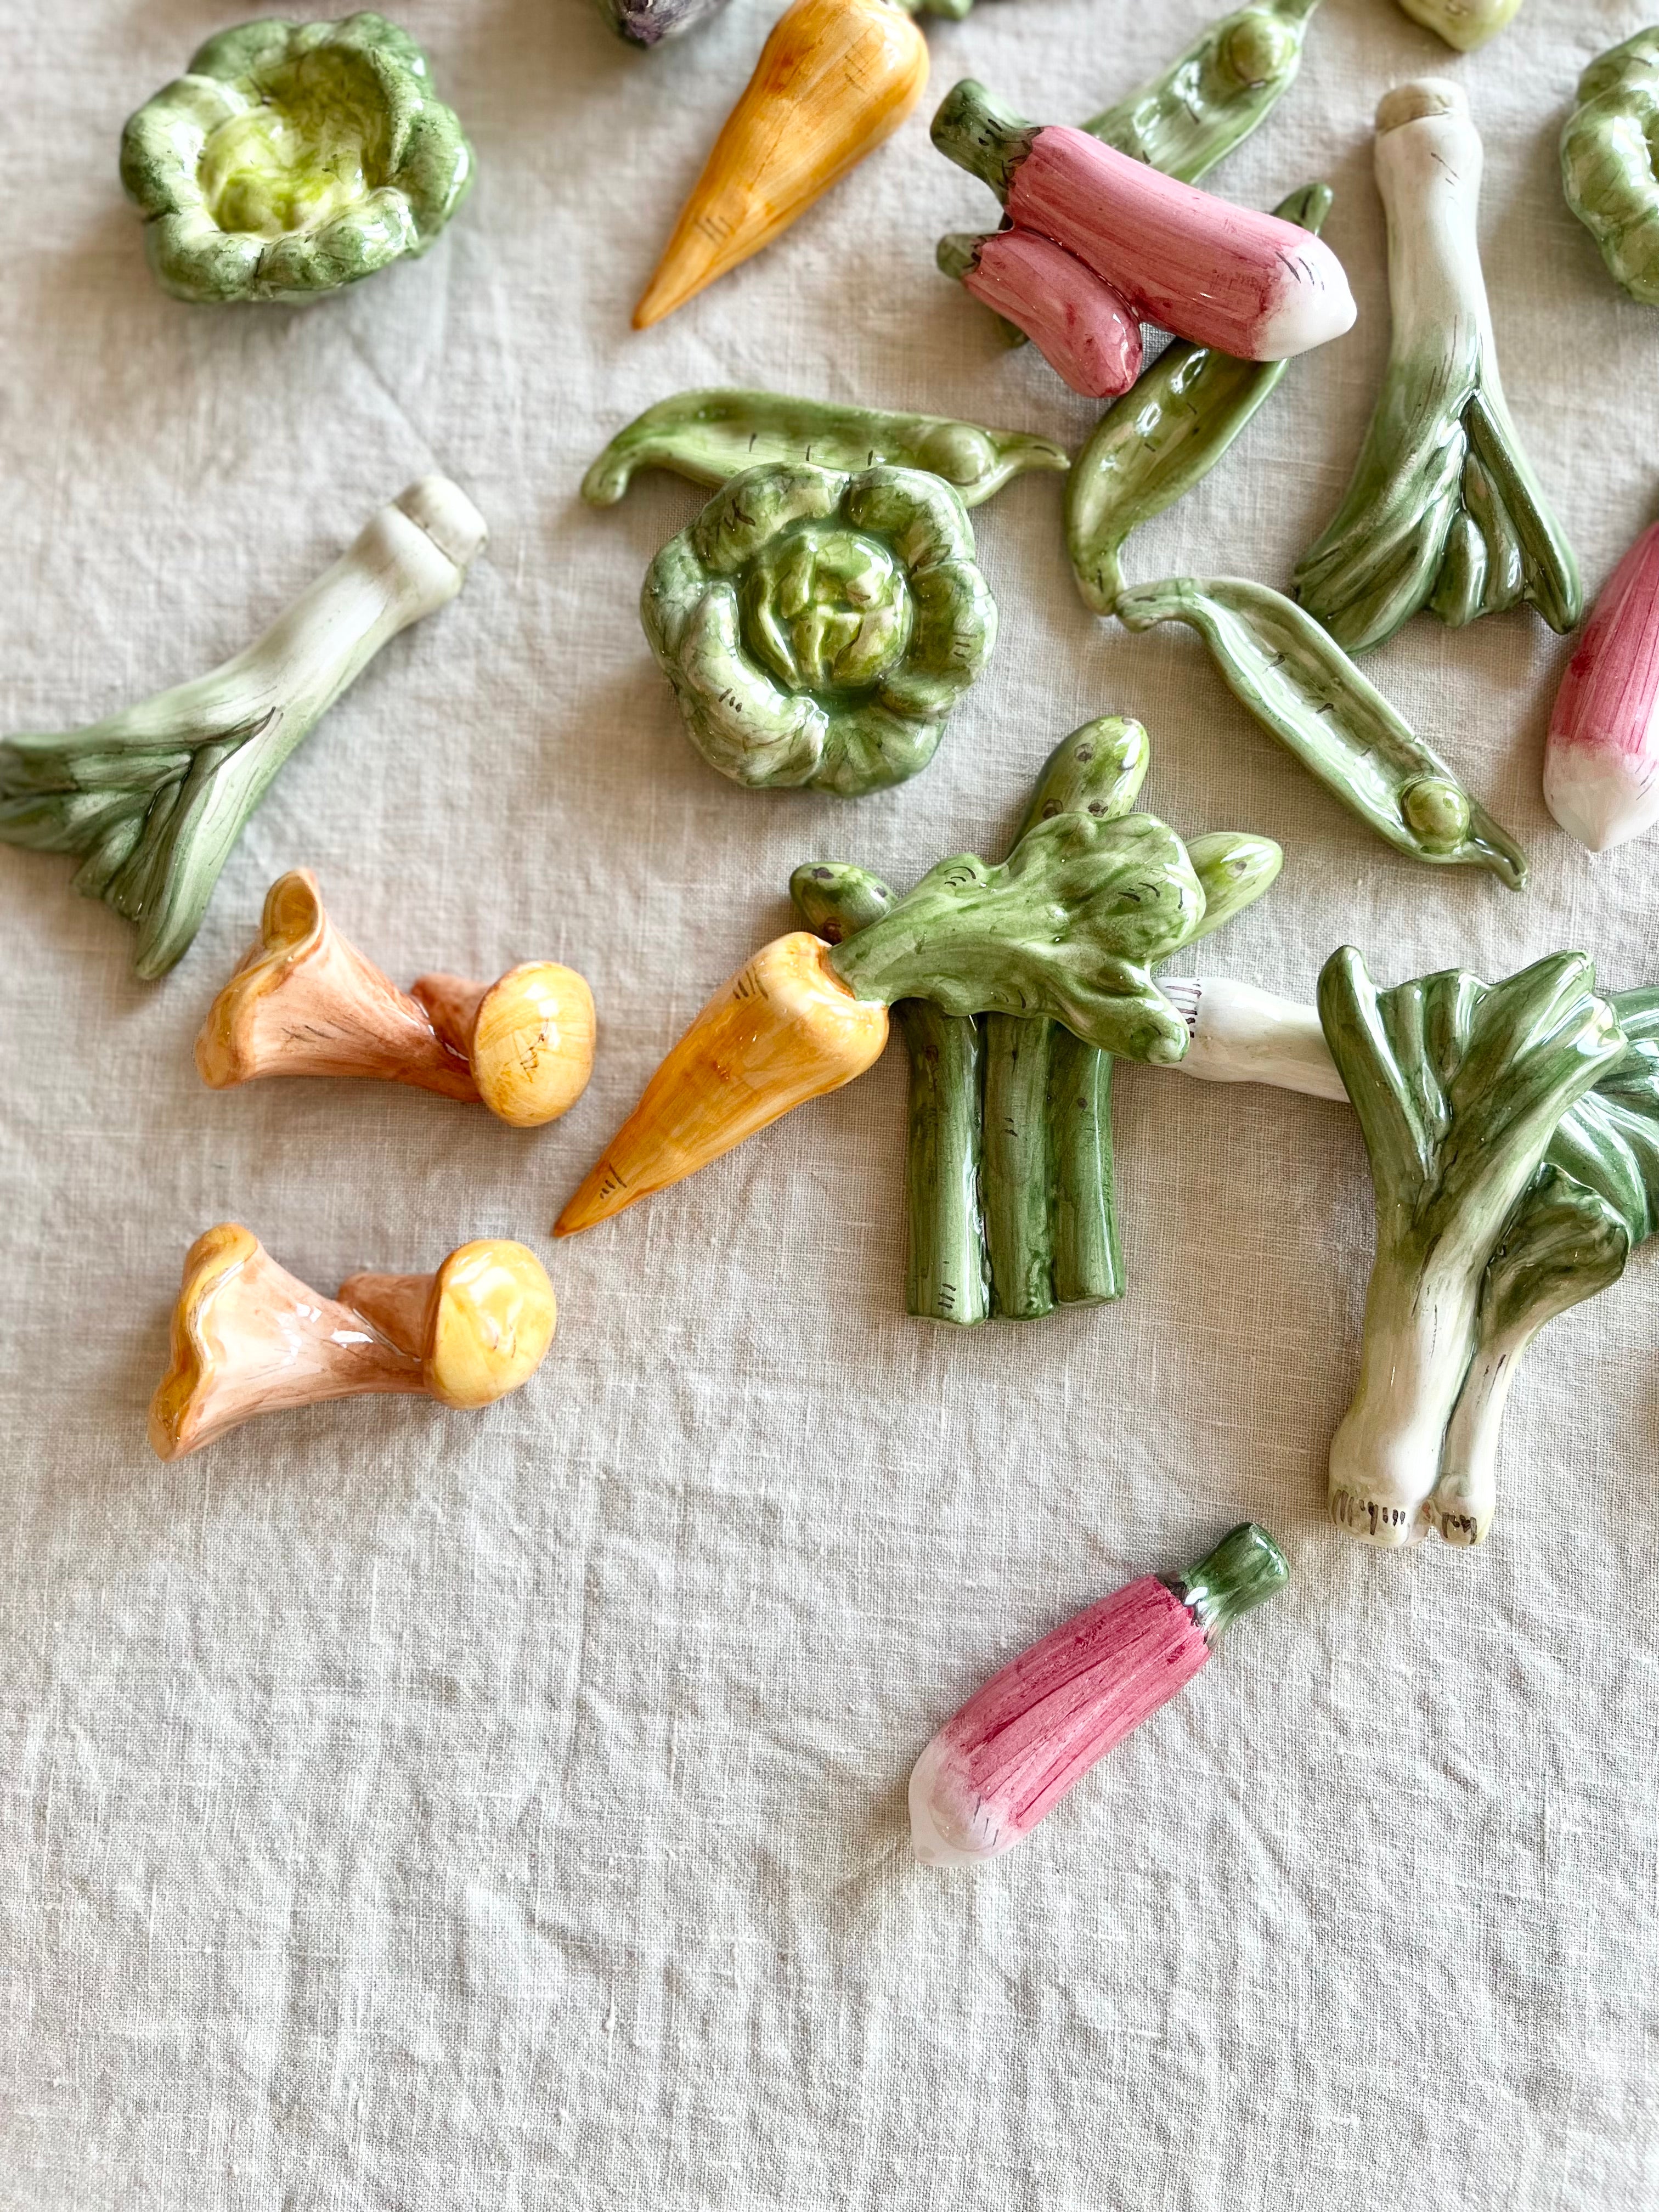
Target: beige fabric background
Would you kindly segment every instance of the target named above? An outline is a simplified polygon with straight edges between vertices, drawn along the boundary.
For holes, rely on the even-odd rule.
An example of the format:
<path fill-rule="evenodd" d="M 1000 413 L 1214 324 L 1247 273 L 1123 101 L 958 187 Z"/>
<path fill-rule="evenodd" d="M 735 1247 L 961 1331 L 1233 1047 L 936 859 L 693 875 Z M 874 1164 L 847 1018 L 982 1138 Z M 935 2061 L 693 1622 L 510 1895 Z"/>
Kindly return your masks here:
<path fill-rule="evenodd" d="M 1345 939 L 1391 980 L 1459 960 L 1492 974 L 1577 944 L 1616 988 L 1659 974 L 1653 842 L 1592 861 L 1550 823 L 1538 794 L 1542 731 L 1566 647 L 1525 611 L 1455 635 L 1420 619 L 1371 666 L 1533 854 L 1528 894 L 1393 856 L 1255 731 L 1182 631 L 1135 638 L 1085 613 L 1064 563 L 1055 480 L 1025 480 L 977 518 L 1003 642 L 923 778 L 866 803 L 738 793 L 692 755 L 633 612 L 643 567 L 696 497 L 664 477 L 602 515 L 576 500 L 583 465 L 637 407 L 694 382 L 746 381 L 1083 434 L 1093 415 L 931 270 L 939 231 L 993 220 L 989 197 L 927 147 L 930 108 L 765 257 L 646 337 L 625 317 L 771 13 L 755 0 L 654 58 L 620 49 L 580 0 L 404 7 L 477 142 L 477 192 L 431 258 L 307 311 L 191 312 L 155 290 L 112 173 L 120 121 L 221 20 L 210 0 L 9 2 L 0 211 L 3 722 L 76 724 L 237 648 L 410 477 L 441 466 L 477 497 L 495 538 L 459 601 L 392 646 L 285 770 L 235 853 L 193 952 L 160 988 L 131 980 L 130 933 L 50 858 L 0 853 L 5 1488 L 0 1600 L 0 2201 L 9 2212 L 519 2212 L 519 2208 L 959 2207 L 1644 2212 L 1656 2201 L 1655 1449 L 1659 1276 L 1645 1255 L 1618 1290 L 1552 1328 L 1515 1394 L 1498 1528 L 1485 1553 L 1364 1552 L 1323 1520 L 1324 1449 L 1350 1390 L 1370 1242 L 1368 1178 L 1344 1109 L 1127 1069 L 1117 1104 L 1130 1295 L 1119 1309 L 957 1335 L 903 1317 L 899 1058 L 668 1197 L 557 1249 L 551 1216 L 704 994 L 785 921 L 792 864 L 854 856 L 904 883 L 951 850 L 1001 847 L 1050 744 L 1089 714 L 1133 710 L 1154 733 L 1149 802 L 1184 830 L 1264 830 L 1285 846 L 1283 884 L 1204 960 L 1301 996 Z M 1255 204 L 1323 175 L 1362 317 L 1352 337 L 1297 365 L 1220 471 L 1133 547 L 1135 574 L 1236 570 L 1280 584 L 1339 495 L 1375 391 L 1389 326 L 1369 117 L 1389 83 L 1430 71 L 1464 81 L 1489 149 L 1481 231 L 1511 404 L 1595 589 L 1654 508 L 1659 318 L 1618 295 L 1559 192 L 1553 145 L 1582 64 L 1643 23 L 1641 1 L 1535 0 L 1486 53 L 1458 59 L 1382 0 L 1325 0 L 1295 92 L 1216 181 Z M 391 1400 L 278 1418 L 165 1469 L 143 1440 L 183 1250 L 228 1215 L 321 1288 L 360 1266 L 429 1267 L 463 1237 L 509 1231 L 540 1245 L 563 1302 L 556 1351 L 531 1389 L 481 1417 Z M 395 975 L 556 956 L 592 979 L 604 1048 L 586 1098 L 540 1135 L 393 1088 L 293 1082 L 213 1097 L 193 1077 L 189 1043 L 277 872 L 314 866 L 343 926 Z M 1186 1561 L 1246 1513 L 1286 1542 L 1297 1583 L 1013 1857 L 975 1881 L 922 1873 L 907 1856 L 902 1783 L 936 1723 L 1013 1650 L 1133 1573 Z M 1206 20 L 1212 0 L 989 0 L 963 25 L 930 24 L 936 93 L 974 72 L 1042 118 L 1085 113 L 1157 68 Z"/>

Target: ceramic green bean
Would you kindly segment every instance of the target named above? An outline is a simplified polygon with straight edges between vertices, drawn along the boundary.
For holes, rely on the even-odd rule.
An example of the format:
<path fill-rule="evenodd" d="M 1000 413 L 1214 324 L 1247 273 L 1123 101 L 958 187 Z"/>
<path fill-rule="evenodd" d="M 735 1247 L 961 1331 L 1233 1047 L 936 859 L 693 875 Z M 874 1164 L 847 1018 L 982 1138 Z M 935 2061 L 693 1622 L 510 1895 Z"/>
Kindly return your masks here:
<path fill-rule="evenodd" d="M 1120 553 L 1130 533 L 1184 495 L 1212 470 L 1283 378 L 1289 361 L 1250 362 L 1185 341 L 1176 341 L 1145 371 L 1131 391 L 1109 406 L 1073 464 L 1066 489 L 1066 525 L 1068 550 L 1081 595 L 1095 611 L 1109 615 L 1124 585 Z M 1328 185 L 1313 182 L 1291 195 L 1273 210 L 1276 216 L 1318 234 L 1334 198 Z"/>
<path fill-rule="evenodd" d="M 969 507 L 989 499 L 1017 475 L 1030 470 L 1064 471 L 1070 465 L 1065 448 L 1044 437 L 933 416 L 884 411 L 759 391 L 709 388 L 680 392 L 647 409 L 617 434 L 586 473 L 581 495 L 592 506 L 620 501 L 637 470 L 667 469 L 698 484 L 720 487 L 745 469 L 768 463 L 810 464 L 854 473 L 880 464 L 923 470 L 943 477 Z"/>
<path fill-rule="evenodd" d="M 906 1188 L 908 1226 L 906 1310 L 915 1316 L 970 1326 L 987 1318 L 990 1309 L 980 1201 L 981 1031 L 974 1017 L 951 1015 L 925 1000 L 898 1000 L 890 1012 L 906 1049 L 909 1068 Z M 811 864 L 797 869 L 790 880 L 792 901 L 803 926 L 835 945 L 880 918 L 895 902 L 895 894 L 881 878 L 852 864 Z"/>
<path fill-rule="evenodd" d="M 1159 76 L 1080 126 L 1091 135 L 1176 179 L 1194 184 L 1258 127 L 1291 85 L 1299 68 L 1306 27 L 1320 0 L 1265 0 L 1265 3 L 1243 7 L 1216 21 Z"/>
<path fill-rule="evenodd" d="M 1593 235 L 1614 279 L 1637 301 L 1659 306 L 1659 173 L 1656 170 L 1656 149 L 1659 147 L 1659 30 L 1658 27 L 1647 28 L 1594 60 L 1579 78 L 1577 104 L 1563 128 L 1559 151 L 1565 194 L 1570 208 Z"/>
<path fill-rule="evenodd" d="M 1467 795 L 1447 764 L 1413 731 L 1319 623 L 1280 592 L 1243 580 L 1177 578 L 1127 591 L 1117 600 L 1117 617 L 1137 632 L 1169 619 L 1181 620 L 1200 633 L 1235 696 L 1321 781 L 1397 850 L 1435 865 L 1468 864 L 1487 868 L 1514 890 L 1526 882 L 1526 857 L 1508 834 Z"/>

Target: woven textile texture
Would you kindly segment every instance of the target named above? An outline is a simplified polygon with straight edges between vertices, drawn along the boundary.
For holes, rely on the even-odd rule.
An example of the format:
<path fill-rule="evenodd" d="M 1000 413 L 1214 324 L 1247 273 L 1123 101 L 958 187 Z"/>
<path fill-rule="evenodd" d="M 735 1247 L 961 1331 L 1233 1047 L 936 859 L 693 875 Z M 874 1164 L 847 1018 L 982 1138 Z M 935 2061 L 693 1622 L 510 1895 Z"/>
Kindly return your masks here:
<path fill-rule="evenodd" d="M 925 775 L 866 801 L 739 792 L 693 754 L 637 624 L 639 580 L 699 495 L 659 475 L 602 514 L 576 495 L 586 463 L 639 407 L 691 384 L 752 384 L 1026 426 L 1076 442 L 1096 414 L 932 268 L 936 235 L 995 221 L 989 195 L 927 144 L 936 98 L 971 74 L 1034 116 L 1075 120 L 1158 70 L 1212 13 L 1212 0 L 987 0 L 962 24 L 927 20 L 933 88 L 898 136 L 757 260 L 644 337 L 627 315 L 773 12 L 751 0 L 653 56 L 621 47 L 583 0 L 401 7 L 477 148 L 477 190 L 430 256 L 307 309 L 187 309 L 155 289 L 113 172 L 120 123 L 220 22 L 211 0 L 4 2 L 0 355 L 4 728 L 67 727 L 208 666 L 246 641 L 410 478 L 441 467 L 477 499 L 494 536 L 459 600 L 392 644 L 286 767 L 233 854 L 194 949 L 159 987 L 131 977 L 131 933 L 51 858 L 0 850 L 4 1510 L 0 1561 L 0 2205 L 5 2212 L 757 2212 L 763 2208 L 1294 2212 L 1649 2212 L 1659 2197 L 1656 1536 L 1659 1267 L 1644 1253 L 1616 1290 L 1553 1325 L 1516 1389 L 1490 1546 L 1376 1555 L 1325 1520 L 1325 1449 L 1352 1386 L 1371 1231 L 1363 1149 L 1345 1107 L 1127 1067 L 1115 1097 L 1129 1294 L 1118 1308 L 957 1333 L 904 1317 L 901 1057 L 610 1227 L 555 1247 L 550 1219 L 706 993 L 787 921 L 793 864 L 854 857 L 904 884 L 946 853 L 1002 850 L 1048 749 L 1091 714 L 1135 713 L 1155 745 L 1146 802 L 1183 830 L 1269 832 L 1287 854 L 1280 886 L 1200 950 L 1201 966 L 1307 999 L 1325 955 L 1352 941 L 1386 981 L 1460 963 L 1490 975 L 1581 945 L 1612 988 L 1659 976 L 1653 841 L 1592 860 L 1549 821 L 1539 793 L 1547 712 L 1569 648 L 1524 609 L 1455 634 L 1419 617 L 1367 666 L 1532 855 L 1526 894 L 1389 851 L 1250 723 L 1183 629 L 1135 636 L 1085 611 L 1066 566 L 1056 478 L 1024 478 L 975 517 L 1002 638 Z M 1658 317 L 1619 294 L 1560 195 L 1553 147 L 1580 68 L 1645 20 L 1637 0 L 1534 0 L 1486 51 L 1459 58 L 1383 0 L 1324 0 L 1293 92 L 1212 182 L 1255 206 L 1322 177 L 1361 315 L 1351 337 L 1297 363 L 1218 471 L 1129 547 L 1132 577 L 1235 572 L 1279 585 L 1335 507 L 1376 392 L 1389 326 L 1370 118 L 1389 83 L 1434 73 L 1465 84 L 1488 150 L 1480 231 L 1510 403 L 1595 592 L 1654 510 Z M 325 1291 L 357 1267 L 428 1268 L 464 1238 L 511 1232 L 544 1254 L 562 1300 L 557 1345 L 532 1386 L 482 1415 L 385 1399 L 274 1417 L 170 1468 L 143 1441 L 185 1248 L 227 1217 Z M 312 866 L 341 927 L 396 978 L 558 957 L 592 979 L 602 1050 L 580 1106 L 538 1134 L 395 1086 L 299 1081 L 209 1094 L 189 1047 L 279 871 Z M 902 1819 L 908 1769 L 938 1722 L 1020 1645 L 1133 1574 L 1188 1562 L 1244 1515 L 1285 1543 L 1295 1582 L 1012 1856 L 975 1879 L 917 1869 Z"/>

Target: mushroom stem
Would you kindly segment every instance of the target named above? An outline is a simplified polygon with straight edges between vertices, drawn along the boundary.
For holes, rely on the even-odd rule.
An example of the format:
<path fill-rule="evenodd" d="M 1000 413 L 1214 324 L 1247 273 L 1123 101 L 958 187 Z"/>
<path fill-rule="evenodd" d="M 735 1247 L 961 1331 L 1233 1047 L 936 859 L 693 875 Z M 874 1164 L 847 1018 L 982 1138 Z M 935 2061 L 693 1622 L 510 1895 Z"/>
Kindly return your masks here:
<path fill-rule="evenodd" d="M 592 1063 L 596 1025 L 591 994 L 580 975 L 554 963 L 524 963 L 489 985 L 445 974 L 423 975 L 405 994 L 341 935 L 325 910 L 316 878 L 309 870 L 295 870 L 276 881 L 267 895 L 259 938 L 211 1007 L 195 1046 L 198 1069 L 211 1088 L 225 1089 L 270 1074 L 355 1076 L 397 1081 L 468 1103 L 481 1101 L 514 1127 L 535 1127 L 562 1115 L 585 1089 Z"/>
<path fill-rule="evenodd" d="M 190 1249 L 172 1322 L 170 1364 L 150 1405 L 149 1437 L 158 1456 L 170 1461 L 204 1447 L 256 1415 L 350 1395 L 391 1392 L 425 1394 L 459 1408 L 481 1407 L 520 1387 L 539 1366 L 555 1333 L 557 1304 L 540 1261 L 522 1244 L 495 1240 L 464 1244 L 429 1275 L 360 1274 L 349 1279 L 334 1299 L 324 1297 L 286 1272 L 241 1224 L 223 1222 L 205 1232 Z"/>

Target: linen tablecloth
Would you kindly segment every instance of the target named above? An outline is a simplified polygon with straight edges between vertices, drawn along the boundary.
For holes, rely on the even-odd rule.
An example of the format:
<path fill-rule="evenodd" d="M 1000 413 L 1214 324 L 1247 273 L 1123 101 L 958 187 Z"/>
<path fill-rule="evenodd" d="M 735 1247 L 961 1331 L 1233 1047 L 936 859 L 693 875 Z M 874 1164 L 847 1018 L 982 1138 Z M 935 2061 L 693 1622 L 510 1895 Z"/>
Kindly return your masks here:
<path fill-rule="evenodd" d="M 936 98 L 971 74 L 1036 117 L 1079 119 L 1159 68 L 1213 13 L 1213 0 L 987 0 L 962 24 L 927 21 L 933 88 L 898 136 L 758 259 L 644 337 L 627 315 L 775 9 L 751 0 L 652 56 L 622 48 L 581 0 L 401 7 L 476 143 L 477 190 L 430 256 L 307 309 L 191 310 L 159 293 L 114 174 L 120 123 L 222 21 L 209 0 L 9 3 L 0 202 L 3 727 L 67 727 L 204 668 L 245 642 L 411 477 L 441 468 L 477 499 L 494 534 L 458 602 L 392 645 L 285 769 L 233 854 L 194 950 L 159 987 L 131 975 L 131 933 L 54 859 L 0 850 L 5 1516 L 0 1597 L 0 2203 L 10 2212 L 897 2207 L 1645 2212 L 1656 2203 L 1656 1267 L 1644 1252 L 1618 1288 L 1553 1325 L 1516 1389 L 1491 1543 L 1379 1556 L 1327 1523 L 1323 1459 L 1352 1385 L 1371 1226 L 1363 1147 L 1344 1107 L 1122 1067 L 1115 1101 L 1129 1293 L 1117 1307 L 956 1333 L 904 1316 L 902 1056 L 611 1227 L 555 1247 L 550 1220 L 696 1006 L 787 915 L 795 862 L 856 858 L 903 885 L 951 851 L 1001 852 L 1048 748 L 1092 714 L 1139 714 L 1155 749 L 1145 802 L 1182 830 L 1268 832 L 1287 855 L 1272 896 L 1200 949 L 1202 967 L 1307 999 L 1326 954 L 1352 941 L 1389 981 L 1457 963 L 1492 976 L 1571 945 L 1616 988 L 1659 976 L 1653 841 L 1592 860 L 1554 827 L 1539 795 L 1547 712 L 1569 647 L 1524 609 L 1455 634 L 1421 617 L 1366 665 L 1532 855 L 1526 894 L 1389 852 L 1249 721 L 1186 631 L 1134 636 L 1084 610 L 1065 562 L 1057 478 L 1025 478 L 975 517 L 1002 637 L 925 775 L 863 802 L 738 791 L 692 753 L 635 611 L 643 568 L 700 495 L 659 476 L 604 514 L 577 499 L 586 463 L 639 407 L 690 384 L 748 384 L 1028 426 L 1075 443 L 1096 414 L 932 268 L 937 234 L 994 223 L 989 195 L 927 145 Z M 1554 143 L 1580 68 L 1644 22 L 1641 6 L 1534 0 L 1486 51 L 1458 58 L 1383 0 L 1325 0 L 1292 94 L 1212 181 L 1257 206 L 1321 177 L 1361 314 L 1352 337 L 1300 362 L 1214 476 L 1131 544 L 1131 574 L 1242 573 L 1280 586 L 1338 500 L 1376 390 L 1389 328 L 1370 118 L 1389 83 L 1434 73 L 1464 83 L 1488 151 L 1480 233 L 1510 402 L 1594 592 L 1655 509 L 1659 317 L 1621 295 L 1560 196 Z M 356 1268 L 425 1269 L 465 1237 L 513 1233 L 544 1253 L 562 1301 L 555 1352 L 526 1391 L 480 1416 L 378 1399 L 272 1418 L 172 1467 L 143 1438 L 185 1248 L 227 1217 L 325 1291 Z M 314 867 L 339 925 L 395 978 L 558 957 L 592 979 L 602 1047 L 587 1095 L 540 1134 L 394 1086 L 303 1081 L 208 1093 L 189 1048 L 278 872 Z M 974 1879 L 917 1869 L 903 1824 L 908 1768 L 939 1719 L 1022 1644 L 1133 1574 L 1181 1565 L 1247 1515 L 1285 1542 L 1295 1582 L 1014 1856 Z"/>

